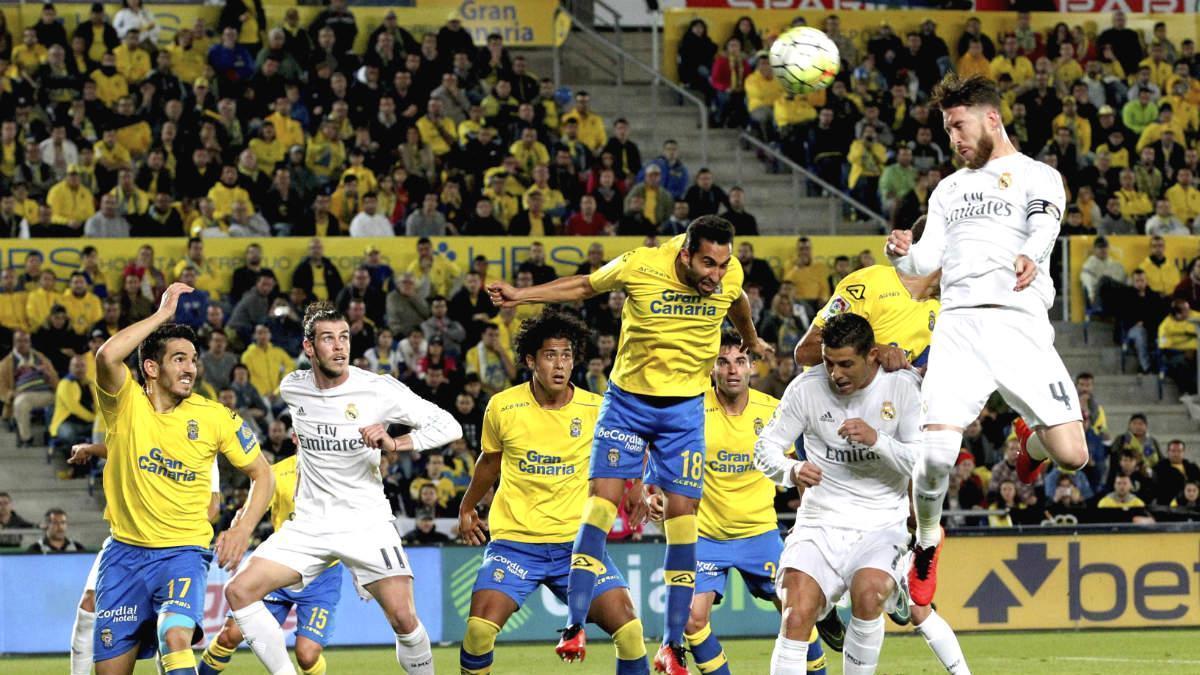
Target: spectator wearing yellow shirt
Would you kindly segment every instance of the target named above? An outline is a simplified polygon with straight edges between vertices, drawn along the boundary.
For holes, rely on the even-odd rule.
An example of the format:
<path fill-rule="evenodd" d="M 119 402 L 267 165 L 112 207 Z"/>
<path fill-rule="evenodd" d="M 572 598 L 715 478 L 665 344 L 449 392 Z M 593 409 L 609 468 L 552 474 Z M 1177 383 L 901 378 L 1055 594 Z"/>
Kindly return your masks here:
<path fill-rule="evenodd" d="M 443 100 L 436 98 L 431 98 L 427 104 L 427 114 L 418 119 L 416 126 L 424 143 L 429 146 L 436 157 L 441 157 L 449 153 L 457 143 L 457 136 L 454 120 L 445 115 L 443 109 Z"/>
<path fill-rule="evenodd" d="M 58 303 L 61 294 L 57 288 L 57 280 L 55 274 L 52 270 L 42 270 L 39 277 L 38 287 L 28 293 L 25 312 L 30 329 L 36 332 L 46 321 L 50 314 L 51 308 Z"/>
<path fill-rule="evenodd" d="M 116 130 L 115 141 L 126 149 L 133 158 L 143 158 L 148 151 L 152 141 L 152 129 L 146 120 L 134 117 L 135 111 L 133 99 L 127 96 L 121 98 L 117 104 L 117 111 L 118 115 L 134 121 Z"/>
<path fill-rule="evenodd" d="M 457 131 L 460 146 L 466 147 L 469 141 L 477 137 L 480 131 L 486 124 L 483 115 L 482 105 L 473 102 L 468 109 L 468 117 L 458 124 Z"/>
<path fill-rule="evenodd" d="M 47 47 L 38 43 L 36 32 L 33 28 L 25 28 L 22 33 L 22 43 L 12 48 L 11 61 L 14 66 L 27 76 L 32 76 L 37 67 L 46 61 L 48 53 Z"/>
<path fill-rule="evenodd" d="M 851 143 L 847 157 L 850 164 L 848 183 L 852 193 L 858 200 L 876 211 L 880 211 L 879 181 L 886 163 L 887 151 L 883 144 L 878 142 L 876 127 L 869 126 L 862 128 L 862 136 Z"/>
<path fill-rule="evenodd" d="M 349 164 L 343 171 L 341 180 L 343 184 L 347 177 L 354 176 L 357 180 L 360 193 L 377 192 L 379 188 L 379 183 L 375 172 L 364 165 L 365 157 L 361 149 L 357 146 L 349 150 Z M 380 212 L 390 217 L 390 213 L 385 213 L 381 208 Z"/>
<path fill-rule="evenodd" d="M 408 266 L 407 271 L 412 274 L 422 292 L 423 297 L 438 295 L 445 297 L 450 297 L 459 277 L 459 271 L 455 265 L 441 256 L 434 256 L 432 241 L 426 237 L 421 237 L 417 243 L 418 258 Z M 428 292 L 423 291 L 428 288 Z"/>
<path fill-rule="evenodd" d="M 562 123 L 572 118 L 578 122 L 578 136 L 580 141 L 594 153 L 598 153 L 607 142 L 607 135 L 604 121 L 601 116 L 590 111 L 590 95 L 585 91 L 580 91 L 576 94 L 575 103 L 575 108 L 562 117 Z"/>
<path fill-rule="evenodd" d="M 1158 328 L 1158 345 L 1165 369 L 1182 393 L 1189 394 L 1196 392 L 1196 352 L 1198 344 L 1197 333 L 1197 321 L 1200 321 L 1200 313 L 1190 309 L 1187 299 L 1176 296 L 1172 301 L 1170 314 L 1163 319 Z"/>
<path fill-rule="evenodd" d="M 250 196 L 246 190 L 238 185 L 238 171 L 236 165 L 227 164 L 222 167 L 219 182 L 210 189 L 207 195 L 212 202 L 214 210 L 214 215 L 218 220 L 226 218 L 231 212 L 233 204 L 237 202 L 251 203 Z"/>
<path fill-rule="evenodd" d="M 1150 253 L 1138 266 L 1145 274 L 1148 287 L 1154 291 L 1165 297 L 1169 297 L 1179 283 L 1181 275 L 1180 270 L 1165 255 L 1165 239 L 1160 236 L 1152 236 L 1149 241 Z"/>
<path fill-rule="evenodd" d="M 1055 129 L 1066 128 L 1071 131 L 1073 140 L 1079 153 L 1087 153 L 1092 146 L 1092 128 L 1090 122 L 1077 114 L 1077 103 L 1074 97 L 1067 96 L 1062 102 L 1062 112 L 1053 119 L 1051 126 Z"/>
<path fill-rule="evenodd" d="M 774 136 L 774 106 L 777 101 L 785 96 L 785 92 L 780 82 L 775 78 L 768 58 L 765 52 L 761 52 L 758 57 L 754 71 L 746 78 L 745 87 L 747 107 L 750 117 L 759 127 L 766 139 Z"/>
<path fill-rule="evenodd" d="M 483 196 L 487 197 L 493 204 L 493 216 L 506 227 L 512 219 L 520 210 L 520 204 L 517 198 L 508 193 L 506 186 L 507 174 L 500 172 L 492 174 L 488 187 L 483 190 Z"/>
<path fill-rule="evenodd" d="M 90 76 L 96 85 L 96 96 L 107 108 L 112 108 L 120 98 L 129 95 L 129 86 L 127 78 L 117 69 L 115 56 L 111 52 L 105 54 L 102 60 L 100 68 L 93 71 Z"/>
<path fill-rule="evenodd" d="M 1132 170 L 1126 169 L 1120 173 L 1120 189 L 1115 193 L 1119 201 L 1122 217 L 1139 223 L 1152 213 L 1154 208 L 1149 196 L 1145 193 L 1137 190 L 1135 175 Z"/>
<path fill-rule="evenodd" d="M 140 32 L 136 29 L 130 29 L 125 35 L 121 44 L 113 50 L 115 61 L 114 65 L 119 73 L 124 76 L 127 82 L 134 83 L 139 83 L 147 77 L 151 70 L 151 64 L 149 56 L 139 45 L 140 41 Z"/>
<path fill-rule="evenodd" d="M 133 165 L 132 157 L 127 149 L 117 142 L 116 129 L 106 128 L 100 141 L 94 144 L 96 164 L 104 170 L 113 173 L 118 172 L 123 169 L 131 169 Z"/>
<path fill-rule="evenodd" d="M 1165 196 L 1170 203 L 1172 212 L 1186 225 L 1190 227 L 1200 213 L 1200 191 L 1193 184 L 1195 178 L 1191 169 L 1183 167 L 1178 170 L 1176 184 L 1166 191 Z"/>
<path fill-rule="evenodd" d="M 265 324 L 259 323 L 253 331 L 254 341 L 242 354 L 241 361 L 249 371 L 251 385 L 265 398 L 278 400 L 279 385 L 283 377 L 295 369 L 295 362 L 283 349 L 271 343 L 271 330 Z"/>
<path fill-rule="evenodd" d="M 1084 71 L 1082 67 L 1075 57 L 1074 45 L 1068 42 L 1064 42 L 1059 45 L 1060 53 L 1059 57 L 1054 60 L 1053 70 L 1056 89 L 1059 91 L 1060 96 L 1068 96 L 1073 83 L 1083 77 Z"/>
<path fill-rule="evenodd" d="M 500 341 L 500 329 L 495 323 L 487 323 L 484 328 L 481 339 L 466 355 L 466 372 L 477 374 L 486 393 L 493 395 L 510 386 L 517 373 L 516 364 L 510 347 Z"/>
<path fill-rule="evenodd" d="M 1097 509 L 1111 509 L 1134 513 L 1131 518 L 1136 522 L 1153 522 L 1153 517 L 1146 512 L 1146 503 L 1133 492 L 1133 484 L 1132 479 L 1129 475 L 1118 474 L 1114 480 L 1114 490 L 1102 498 L 1097 503 Z"/>
<path fill-rule="evenodd" d="M 423 487 L 430 486 L 436 489 L 438 505 L 445 509 L 449 506 L 450 500 L 454 499 L 457 493 L 453 481 L 445 475 L 447 471 L 444 457 L 437 453 L 431 453 L 426 456 L 425 475 L 413 478 L 410 484 L 410 496 L 414 502 L 420 502 L 420 492 Z"/>
<path fill-rule="evenodd" d="M 828 298 L 830 293 L 828 280 L 830 271 L 824 262 L 814 261 L 811 240 L 807 237 L 800 237 L 797 241 L 796 254 L 782 275 L 782 280 L 792 284 L 795 298 L 811 303 L 814 309 L 824 304 Z"/>
<path fill-rule="evenodd" d="M 341 231 L 348 232 L 351 223 L 362 209 L 362 198 L 363 192 L 358 180 L 358 176 L 354 174 L 343 176 L 343 182 L 332 194 L 330 200 L 330 212 L 338 220 Z"/>
<path fill-rule="evenodd" d="M 191 30 L 184 28 L 176 32 L 174 43 L 166 48 L 171 56 L 171 71 L 181 82 L 189 83 L 205 77 L 207 66 L 207 55 L 206 50 L 195 42 L 195 33 Z"/>
<path fill-rule="evenodd" d="M 984 54 L 982 43 L 977 40 L 971 40 L 966 53 L 959 59 L 956 70 L 960 78 L 964 79 L 974 75 L 992 78 L 990 63 Z"/>
<path fill-rule="evenodd" d="M 1021 84 L 1034 80 L 1035 72 L 1032 62 L 1020 53 L 1016 36 L 1010 34 L 1005 37 L 1000 52 L 990 63 L 991 76 L 997 79 L 1003 74 L 1008 74 L 1014 84 Z"/>
<path fill-rule="evenodd" d="M 210 265 L 204 254 L 204 241 L 195 235 L 188 239 L 186 257 L 175 264 L 172 274 L 177 282 L 184 270 L 190 266 L 195 268 L 196 274 L 193 287 L 207 292 L 212 300 L 217 301 L 221 295 L 222 281 Z"/>
<path fill-rule="evenodd" d="M 273 126 L 276 137 L 285 149 L 289 148 L 295 145 L 305 145 L 305 133 L 301 123 L 290 116 L 292 105 L 289 99 L 285 96 L 278 96 L 273 105 L 274 111 L 264 119 L 264 123 L 268 122 Z"/>
<path fill-rule="evenodd" d="M 345 148 L 338 134 L 337 124 L 332 120 L 328 119 L 321 123 L 320 132 L 311 139 L 307 146 L 305 158 L 305 165 L 322 184 L 329 182 L 339 175 L 346 158 Z"/>
<path fill-rule="evenodd" d="M 0 326 L 9 331 L 29 331 L 28 322 L 26 316 L 26 304 L 28 293 L 18 282 L 16 269 L 10 267 L 0 268 Z M 6 339 L 6 343 L 11 341 L 10 334 Z"/>
<path fill-rule="evenodd" d="M 1166 59 L 1162 44 L 1151 44 L 1150 49 L 1150 55 L 1138 63 L 1139 69 L 1148 68 L 1150 72 L 1150 82 L 1157 86 L 1162 93 L 1170 91 L 1167 87 L 1168 81 L 1174 74 L 1174 69 L 1170 61 Z"/>
<path fill-rule="evenodd" d="M 52 209 L 54 223 L 68 225 L 74 229 L 82 228 L 83 223 L 95 213 L 95 202 L 94 195 L 85 187 L 81 186 L 78 167 L 72 163 L 67 170 L 66 177 L 50 189 L 47 195 L 47 203 Z"/>
<path fill-rule="evenodd" d="M 551 186 L 549 180 L 550 174 L 548 165 L 540 164 L 534 167 L 532 174 L 532 185 L 522 194 L 522 205 L 525 210 L 529 208 L 529 195 L 536 190 L 542 195 L 544 208 L 546 212 L 556 219 L 562 220 L 566 218 L 569 205 L 562 192 Z"/>
<path fill-rule="evenodd" d="M 271 121 L 265 119 L 260 128 L 259 136 L 250 140 L 248 147 L 255 155 L 258 166 L 272 173 L 277 165 L 285 160 L 288 146 L 278 138 L 275 126 Z"/>
<path fill-rule="evenodd" d="M 527 180 L 531 180 L 535 167 L 548 164 L 550 159 L 548 151 L 544 144 L 537 140 L 537 131 L 532 127 L 526 127 L 521 132 L 520 139 L 510 146 L 509 151 L 517 161 L 517 168 L 521 176 Z"/>
<path fill-rule="evenodd" d="M 90 291 L 86 276 L 81 270 L 71 273 L 68 289 L 61 294 L 57 301 L 67 312 L 72 330 L 79 336 L 87 335 L 92 326 L 104 316 L 100 299 Z"/>
<path fill-rule="evenodd" d="M 69 363 L 69 373 L 56 384 L 54 410 L 47 429 L 54 440 L 54 444 L 63 446 L 62 451 L 76 443 L 89 441 L 96 417 L 95 402 L 92 390 L 92 383 L 88 377 L 89 359 L 84 355 L 77 355 L 72 357 Z M 69 478 L 72 472 L 65 471 L 60 476 Z"/>

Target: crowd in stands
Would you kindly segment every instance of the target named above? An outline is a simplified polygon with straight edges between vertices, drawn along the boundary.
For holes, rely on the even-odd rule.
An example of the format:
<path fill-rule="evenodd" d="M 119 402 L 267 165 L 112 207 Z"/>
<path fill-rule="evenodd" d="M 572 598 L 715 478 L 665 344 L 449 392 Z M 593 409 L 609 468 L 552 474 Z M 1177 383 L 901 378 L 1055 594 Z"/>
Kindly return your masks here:
<path fill-rule="evenodd" d="M 1054 166 L 1063 176 L 1071 218 L 1063 231 L 1068 234 L 1188 234 L 1200 231 L 1200 156 L 1195 145 L 1200 133 L 1200 60 L 1192 38 L 1175 43 L 1168 37 L 1166 23 L 1158 20 L 1149 36 L 1128 27 L 1124 12 L 1112 11 L 1112 25 L 1093 35 L 1084 26 L 1059 23 L 1044 33 L 1032 27 L 1029 12 L 1017 12 L 1015 29 L 991 37 L 983 32 L 978 18 L 968 18 L 957 36 L 928 20 L 906 35 L 897 35 L 886 21 L 853 37 L 842 32 L 838 15 L 829 15 L 820 27 L 840 49 L 841 70 L 830 88 L 806 95 L 789 95 L 772 73 L 766 53 L 775 35 L 760 32 L 749 15 L 739 19 L 730 35 L 710 37 L 704 20 L 693 20 L 680 43 L 677 58 L 679 80 L 708 99 L 715 123 L 748 128 L 779 147 L 787 156 L 896 224 L 909 225 L 926 210 L 929 193 L 957 166 L 938 110 L 929 108 L 928 97 L 938 79 L 950 71 L 995 79 L 1002 93 L 1001 117 L 1011 140 L 1021 152 Z"/>

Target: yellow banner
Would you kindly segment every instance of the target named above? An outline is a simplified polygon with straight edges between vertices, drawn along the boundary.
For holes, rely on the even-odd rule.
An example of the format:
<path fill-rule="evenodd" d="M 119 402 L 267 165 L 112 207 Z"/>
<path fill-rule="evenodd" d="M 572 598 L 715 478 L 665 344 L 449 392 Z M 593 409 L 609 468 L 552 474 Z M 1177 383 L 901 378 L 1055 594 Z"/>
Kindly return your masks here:
<path fill-rule="evenodd" d="M 852 39 L 860 50 L 864 49 L 868 37 L 885 21 L 902 40 L 907 32 L 916 31 L 927 18 L 937 23 L 937 34 L 948 44 L 953 60 L 957 59 L 956 44 L 968 19 L 975 18 L 981 22 L 982 32 L 997 43 L 999 34 L 1012 31 L 1016 26 L 1016 12 L 969 12 L 945 10 L 832 12 L 825 10 L 755 9 L 751 14 L 758 30 L 764 35 L 777 35 L 788 27 L 795 18 L 803 17 L 809 26 L 821 28 L 826 17 L 834 13 L 838 14 L 841 32 Z M 745 9 L 676 8 L 664 11 L 662 70 L 666 76 L 676 80 L 678 45 L 690 22 L 698 17 L 707 23 L 709 36 L 721 49 L 738 19 L 749 14 Z M 1111 24 L 1111 15 L 1107 13 L 1071 13 L 1031 12 L 1031 27 L 1044 32 L 1063 22 L 1070 26 L 1082 25 L 1088 34 L 1094 36 Z M 1169 37 L 1177 44 L 1185 38 L 1196 39 L 1199 17 L 1174 15 L 1131 14 L 1127 15 L 1129 28 L 1141 30 L 1148 38 L 1156 21 L 1165 20 Z"/>
<path fill-rule="evenodd" d="M 1120 535 L 948 537 L 940 558 L 936 601 L 938 610 L 956 630 L 999 630 L 1159 627 L 1200 626 L 1200 539 L 1193 533 L 1149 533 Z"/>
<path fill-rule="evenodd" d="M 1093 236 L 1071 236 L 1069 243 L 1069 266 L 1071 319 L 1074 323 L 1083 321 L 1085 313 L 1085 305 L 1081 280 L 1081 273 L 1084 264 L 1092 252 Z M 1109 256 L 1123 265 L 1129 274 L 1149 256 L 1149 237 L 1132 235 L 1107 236 L 1109 244 Z M 1200 237 L 1192 236 L 1169 236 L 1164 238 L 1166 243 L 1165 255 L 1172 265 L 1180 271 L 1181 279 L 1188 263 L 1200 255 Z"/>
<path fill-rule="evenodd" d="M 380 25 L 388 11 L 396 11 L 400 25 L 406 28 L 419 40 L 424 33 L 435 32 L 445 24 L 451 12 L 457 12 L 478 46 L 484 46 L 488 34 L 499 33 L 508 46 L 549 47 L 555 43 L 554 17 L 558 3 L 553 0 L 501 0 L 497 2 L 480 3 L 473 0 L 419 0 L 416 7 L 350 7 L 359 24 L 354 50 L 360 53 L 365 52 L 370 33 Z M 215 30 L 221 7 L 209 5 L 178 5 L 152 4 L 150 8 L 160 29 L 159 40 L 162 45 L 172 44 L 179 28 L 193 28 L 197 18 L 203 18 L 210 30 Z M 41 12 L 41 3 L 26 3 L 18 7 L 6 6 L 3 11 L 10 27 L 18 41 L 21 28 L 37 23 Z M 69 35 L 81 21 L 88 21 L 91 3 L 55 3 Z M 289 6 L 282 4 L 271 4 L 264 7 L 269 28 L 280 25 Z M 312 6 L 294 7 L 299 12 L 301 25 L 307 26 L 324 8 Z M 117 8 L 111 5 L 107 7 L 111 17 Z"/>
<path fill-rule="evenodd" d="M 548 263 L 561 275 L 571 275 L 585 259 L 591 243 L 600 243 L 605 249 L 605 260 L 643 244 L 639 237 L 551 237 L 539 239 L 523 237 L 447 237 L 433 239 L 435 254 L 452 262 L 464 273 L 474 258 L 481 255 L 489 260 L 489 275 L 511 280 L 518 265 L 528 258 L 529 245 L 538 240 L 544 244 Z M 48 266 L 63 278 L 78 267 L 82 248 L 90 244 L 97 247 L 110 288 L 114 287 L 125 265 L 145 242 L 128 239 L 30 239 L 26 240 L 0 240 L 0 265 L 22 267 L 31 252 L 41 253 Z M 293 270 L 306 255 L 310 238 L 263 239 L 210 239 L 205 241 L 205 255 L 216 274 L 224 279 L 223 291 L 229 288 L 234 270 L 243 264 L 245 248 L 255 240 L 264 246 L 264 265 L 274 270 L 284 290 L 290 289 Z M 363 258 L 366 247 L 372 243 L 380 248 L 384 261 L 400 272 L 416 259 L 416 238 L 396 238 L 374 239 L 325 238 L 325 252 L 346 279 Z M 880 261 L 887 262 L 881 254 L 884 238 L 880 236 L 847 236 L 843 237 L 811 237 L 815 257 L 831 266 L 837 255 L 857 256 L 861 251 L 868 250 Z M 778 273 L 794 257 L 796 238 L 780 236 L 742 237 L 734 243 L 751 242 L 755 249 L 755 256 L 769 261 Z M 155 253 L 155 265 L 168 273 L 186 254 L 186 239 L 150 239 Z"/>

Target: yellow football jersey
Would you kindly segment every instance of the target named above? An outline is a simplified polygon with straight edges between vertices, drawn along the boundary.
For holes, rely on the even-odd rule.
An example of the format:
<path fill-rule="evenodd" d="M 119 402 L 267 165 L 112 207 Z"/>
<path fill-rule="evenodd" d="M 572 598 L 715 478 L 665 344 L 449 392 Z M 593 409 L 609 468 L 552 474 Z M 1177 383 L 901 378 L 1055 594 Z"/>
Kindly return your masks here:
<path fill-rule="evenodd" d="M 107 462 L 102 480 L 109 499 L 105 512 L 114 539 L 128 544 L 152 548 L 183 546 L 209 546 L 213 532 L 206 516 L 211 495 L 210 474 L 216 453 L 221 452 L 234 467 L 246 467 L 261 454 L 256 436 L 235 412 L 197 395 L 190 396 L 169 413 L 158 414 L 132 373 L 127 370 L 120 391 L 110 394 L 97 385 L 98 404 L 106 426 Z"/>
<path fill-rule="evenodd" d="M 269 508 L 271 513 L 271 523 L 275 531 L 279 530 L 286 521 L 290 520 L 295 508 L 294 498 L 298 481 L 297 462 L 297 455 L 293 455 L 271 465 L 275 481 L 274 490 Z"/>
<path fill-rule="evenodd" d="M 535 400 L 529 382 L 501 391 L 489 401 L 484 417 L 481 446 L 484 453 L 502 452 L 500 480 L 489 514 L 489 528 L 493 538 L 528 543 L 559 543 L 572 541 L 576 536 L 588 490 L 588 470 L 592 439 L 602 400 L 600 396 L 575 387 L 571 401 L 559 410 L 544 410 Z"/>
<path fill-rule="evenodd" d="M 923 365 L 926 359 L 932 333 L 940 307 L 940 301 L 932 298 L 920 301 L 914 300 L 902 283 L 894 268 L 887 265 L 875 265 L 850 273 L 838 284 L 830 299 L 814 319 L 814 325 L 822 328 L 828 319 L 838 314 L 855 313 L 867 319 L 874 331 L 876 342 L 901 347 L 906 351 L 909 361 L 915 365 Z"/>
<path fill-rule="evenodd" d="M 756 390 L 750 390 L 747 406 L 740 415 L 730 416 L 719 403 L 714 389 L 710 388 L 705 394 L 705 439 L 706 445 L 703 494 L 696 513 L 699 535 L 716 540 L 737 539 L 759 535 L 777 528 L 777 516 L 774 509 L 775 485 L 754 466 L 754 448 L 759 434 L 775 412 L 780 400 Z"/>
<path fill-rule="evenodd" d="M 622 313 L 622 325 L 617 354 L 610 378 L 619 388 L 635 394 L 678 397 L 701 395 L 711 384 L 710 374 L 719 350 L 721 327 L 728 309 L 742 294 L 743 272 L 737 259 L 732 258 L 721 285 L 713 295 L 705 297 L 676 278 L 675 263 L 687 235 L 679 235 L 656 248 L 640 247 L 613 260 L 591 274 L 589 280 L 594 291 L 605 292 L 623 288 L 628 295 Z"/>

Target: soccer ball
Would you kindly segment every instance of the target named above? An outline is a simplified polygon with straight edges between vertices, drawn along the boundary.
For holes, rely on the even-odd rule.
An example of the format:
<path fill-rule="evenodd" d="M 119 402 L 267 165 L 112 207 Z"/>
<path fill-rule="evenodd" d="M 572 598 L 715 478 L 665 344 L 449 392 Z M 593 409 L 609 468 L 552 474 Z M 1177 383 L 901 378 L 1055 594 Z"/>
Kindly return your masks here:
<path fill-rule="evenodd" d="M 779 79 L 784 89 L 793 94 L 802 94 L 826 88 L 833 82 L 840 68 L 839 52 L 837 46 L 821 31 L 813 27 L 801 26 L 790 29 L 778 37 L 770 48 L 769 58 L 775 77 Z"/>

